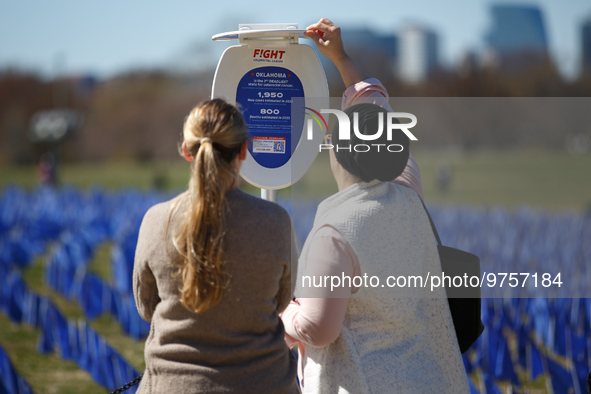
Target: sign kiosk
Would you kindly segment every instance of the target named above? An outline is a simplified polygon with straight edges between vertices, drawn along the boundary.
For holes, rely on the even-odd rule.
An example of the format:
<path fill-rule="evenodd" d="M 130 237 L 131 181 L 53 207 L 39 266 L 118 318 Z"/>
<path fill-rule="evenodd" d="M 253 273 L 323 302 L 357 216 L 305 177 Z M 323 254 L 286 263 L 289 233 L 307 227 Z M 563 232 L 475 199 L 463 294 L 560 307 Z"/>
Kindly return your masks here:
<path fill-rule="evenodd" d="M 239 45 L 228 47 L 220 59 L 215 73 L 211 98 L 222 98 L 238 107 L 245 118 L 250 138 L 247 157 L 243 164 L 241 172 L 242 177 L 253 185 L 261 188 L 262 198 L 276 201 L 276 190 L 290 186 L 302 177 L 316 158 L 323 137 L 322 133 L 315 133 L 312 139 L 308 140 L 304 131 L 305 109 L 292 110 L 292 99 L 310 97 L 328 99 L 328 87 L 324 71 L 316 54 L 310 46 L 298 44 L 298 38 L 306 38 L 296 24 L 241 24 L 238 31 L 223 33 L 211 37 L 214 41 L 239 39 Z"/>

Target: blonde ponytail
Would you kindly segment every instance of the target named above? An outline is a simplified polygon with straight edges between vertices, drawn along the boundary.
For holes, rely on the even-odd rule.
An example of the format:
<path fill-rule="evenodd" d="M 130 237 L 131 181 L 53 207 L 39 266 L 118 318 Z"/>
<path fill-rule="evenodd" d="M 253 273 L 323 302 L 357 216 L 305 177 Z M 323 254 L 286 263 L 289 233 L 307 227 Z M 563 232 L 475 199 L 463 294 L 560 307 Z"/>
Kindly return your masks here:
<path fill-rule="evenodd" d="M 242 145 L 248 138 L 245 122 L 237 108 L 218 98 L 201 103 L 193 109 L 185 122 L 183 130 L 184 141 L 193 160 L 189 185 L 189 203 L 181 214 L 180 230 L 172 238 L 173 244 L 181 257 L 179 272 L 182 282 L 180 289 L 180 300 L 186 308 L 197 313 L 205 311 L 221 301 L 223 290 L 227 281 L 224 267 L 225 261 L 223 246 L 225 231 L 225 194 L 234 186 L 238 175 L 232 164 Z"/>

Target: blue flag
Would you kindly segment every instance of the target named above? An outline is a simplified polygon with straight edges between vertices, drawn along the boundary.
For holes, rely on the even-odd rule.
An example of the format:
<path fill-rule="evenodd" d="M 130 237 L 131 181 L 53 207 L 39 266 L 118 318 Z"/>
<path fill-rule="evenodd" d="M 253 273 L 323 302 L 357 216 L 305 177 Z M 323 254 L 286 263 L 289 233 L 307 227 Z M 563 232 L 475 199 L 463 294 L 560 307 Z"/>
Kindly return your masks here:
<path fill-rule="evenodd" d="M 524 325 L 520 325 L 517 330 L 517 337 L 518 359 L 518 364 L 523 368 L 527 368 L 528 363 L 527 358 L 527 346 L 530 340 L 527 329 Z"/>
<path fill-rule="evenodd" d="M 40 305 L 40 317 L 39 321 L 40 333 L 38 338 L 37 349 L 38 352 L 43 354 L 54 353 L 54 333 L 51 322 L 50 302 L 47 297 L 42 297 Z"/>
<path fill-rule="evenodd" d="M 527 369 L 530 381 L 534 381 L 537 377 L 544 372 L 542 357 L 537 346 L 533 341 L 529 341 L 527 345 L 528 360 L 527 365 Z"/>
<path fill-rule="evenodd" d="M 0 394 L 33 394 L 32 389 L 22 376 L 18 375 L 7 354 L 4 349 L 0 346 Z"/>
<path fill-rule="evenodd" d="M 8 356 L 2 347 L 0 347 L 0 385 L 2 385 L 5 391 L 10 394 L 18 394 L 18 381 L 16 372 Z"/>
<path fill-rule="evenodd" d="M 461 355 L 463 356 L 462 357 L 466 372 L 469 376 L 473 371 L 473 369 L 471 361 L 469 359 L 467 354 L 465 353 Z"/>
<path fill-rule="evenodd" d="M 520 383 L 514 368 L 507 342 L 504 336 L 500 336 L 497 351 L 498 355 L 496 360 L 496 364 L 494 374 L 495 378 L 502 380 L 509 380 L 515 385 L 519 387 Z"/>
<path fill-rule="evenodd" d="M 555 393 L 568 393 L 570 389 L 574 389 L 572 377 L 570 372 L 559 364 L 549 358 L 546 358 L 546 362 L 548 370 L 546 372 L 551 376 L 551 382 L 553 389 Z"/>
<path fill-rule="evenodd" d="M 503 394 L 499 387 L 497 385 L 495 380 L 493 376 L 488 373 L 484 372 L 482 374 L 484 381 L 486 394 Z"/>

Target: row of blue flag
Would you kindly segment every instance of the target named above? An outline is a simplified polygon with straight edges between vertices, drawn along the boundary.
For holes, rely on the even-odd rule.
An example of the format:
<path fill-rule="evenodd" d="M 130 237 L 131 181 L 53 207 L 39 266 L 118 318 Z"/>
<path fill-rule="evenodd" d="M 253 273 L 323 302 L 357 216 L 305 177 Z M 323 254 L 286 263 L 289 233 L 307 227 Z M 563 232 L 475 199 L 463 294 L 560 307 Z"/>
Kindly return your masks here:
<path fill-rule="evenodd" d="M 37 348 L 40 353 L 51 353 L 58 351 L 61 359 L 74 361 L 83 369 L 89 372 L 96 382 L 110 389 L 115 389 L 130 381 L 140 374 L 135 369 L 93 329 L 82 319 L 77 322 L 67 319 L 47 297 L 40 296 L 28 290 L 18 271 L 0 265 L 0 309 L 16 324 L 24 323 L 38 328 L 40 332 Z"/>
<path fill-rule="evenodd" d="M 582 215 L 576 212 L 548 213 L 524 207 L 516 211 L 500 208 L 442 207 L 430 206 L 431 213 L 444 244 L 474 253 L 480 257 L 482 272 L 495 273 L 503 272 L 530 273 L 529 279 L 520 281 L 519 286 L 511 287 L 508 280 L 500 287 L 500 281 L 493 286 L 484 285 L 483 296 L 508 298 L 523 297 L 591 298 L 591 242 L 585 242 L 591 239 L 591 215 Z M 98 188 L 84 191 L 69 187 L 60 189 L 40 188 L 29 192 L 13 187 L 4 189 L 0 195 L 0 255 L 0 261 L 26 266 L 34 255 L 40 252 L 46 240 L 54 240 L 65 235 L 83 233 L 95 243 L 109 241 L 116 245 L 112 258 L 112 284 L 118 291 L 127 294 L 131 292 L 131 274 L 138 230 L 143 216 L 149 207 L 172 196 L 153 192 L 124 191 L 108 192 Z M 305 239 L 312 225 L 318 201 L 285 201 L 280 202 L 291 214 L 299 244 Z M 554 279 L 558 273 L 563 285 L 541 286 L 541 276 L 546 273 Z M 537 283 L 530 276 L 539 272 Z"/>
<path fill-rule="evenodd" d="M 146 336 L 150 329 L 149 323 L 143 320 L 138 313 L 132 292 L 124 292 L 112 287 L 97 275 L 87 270 L 92 255 L 97 246 L 87 241 L 83 236 L 73 236 L 55 245 L 45 264 L 45 281 L 48 286 L 67 299 L 77 301 L 88 319 L 92 320 L 104 313 L 111 314 L 119 323 L 125 333 L 136 339 L 140 339 Z M 131 275 L 128 279 L 131 283 Z"/>
<path fill-rule="evenodd" d="M 591 238 L 591 215 L 583 216 L 572 213 L 550 214 L 525 208 L 512 212 L 502 209 L 479 209 L 463 207 L 433 207 L 431 212 L 444 244 L 464 249 L 481 256 L 482 271 L 495 272 L 521 270 L 525 272 L 561 272 L 564 286 L 547 289 L 530 285 L 517 288 L 483 287 L 483 296 L 497 296 L 505 298 L 483 301 L 483 314 L 486 330 L 481 339 L 474 345 L 471 358 L 463 357 L 467 370 L 481 369 L 482 385 L 488 393 L 497 392 L 496 380 L 511 382 L 512 387 L 520 389 L 517 373 L 518 368 L 527 369 L 531 381 L 541 372 L 549 376 L 549 384 L 558 394 L 567 387 L 575 393 L 582 394 L 589 365 L 591 303 L 589 299 L 541 298 L 512 298 L 517 297 L 567 297 L 573 294 L 590 295 L 591 243 L 582 241 Z M 56 242 L 46 263 L 45 279 L 48 285 L 68 299 L 77 298 L 88 319 L 93 319 L 103 313 L 110 313 L 118 320 L 124 331 L 134 338 L 142 338 L 149 330 L 149 324 L 142 320 L 136 310 L 131 289 L 134 254 L 141 218 L 150 206 L 164 199 L 161 194 L 130 191 L 107 193 L 97 188 L 83 193 L 75 189 L 37 189 L 28 193 L 13 187 L 0 194 L 0 262 L 25 267 L 43 250 L 47 241 Z M 315 202 L 290 204 L 283 202 L 283 206 L 291 212 L 297 236 L 302 241 L 307 235 L 317 207 Z M 103 242 L 112 242 L 111 261 L 112 280 L 111 285 L 87 270 L 96 248 Z M 518 358 L 512 359 L 506 335 L 517 337 Z M 568 360 L 566 365 L 555 361 L 559 359 Z"/>

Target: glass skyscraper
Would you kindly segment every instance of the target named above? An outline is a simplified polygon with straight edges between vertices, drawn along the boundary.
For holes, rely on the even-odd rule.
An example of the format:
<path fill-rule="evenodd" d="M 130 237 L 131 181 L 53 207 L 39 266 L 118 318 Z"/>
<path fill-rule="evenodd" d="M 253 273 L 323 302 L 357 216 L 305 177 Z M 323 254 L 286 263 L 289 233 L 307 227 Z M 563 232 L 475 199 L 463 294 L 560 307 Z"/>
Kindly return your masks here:
<path fill-rule="evenodd" d="M 513 5 L 491 5 L 492 25 L 485 39 L 488 49 L 498 62 L 501 68 L 510 65 L 523 65 L 533 61 L 547 59 L 548 43 L 542 13 L 539 8 L 535 6 Z"/>

